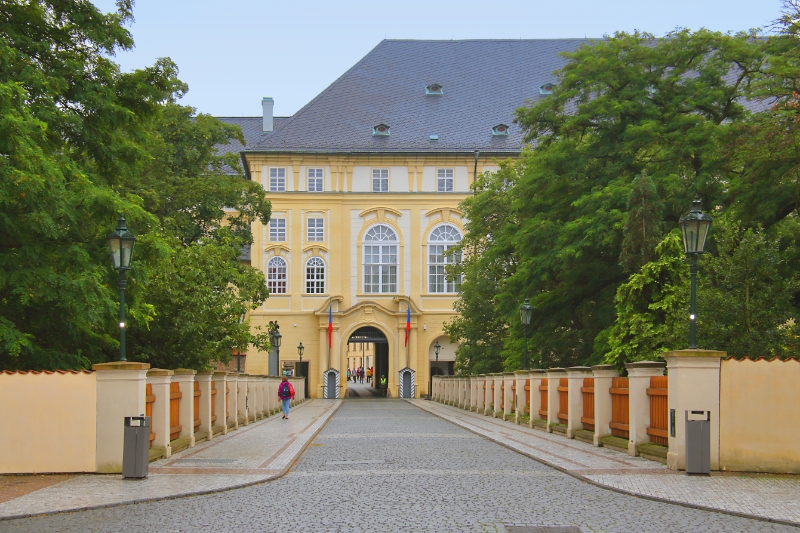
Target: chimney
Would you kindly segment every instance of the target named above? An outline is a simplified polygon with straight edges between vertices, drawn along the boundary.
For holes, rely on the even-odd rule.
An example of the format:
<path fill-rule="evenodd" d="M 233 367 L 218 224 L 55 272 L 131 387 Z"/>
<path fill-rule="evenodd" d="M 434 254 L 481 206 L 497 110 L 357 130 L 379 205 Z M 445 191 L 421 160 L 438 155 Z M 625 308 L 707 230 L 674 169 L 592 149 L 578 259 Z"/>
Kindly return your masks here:
<path fill-rule="evenodd" d="M 273 132 L 273 112 L 274 102 L 271 97 L 262 97 L 263 123 L 263 132 Z"/>

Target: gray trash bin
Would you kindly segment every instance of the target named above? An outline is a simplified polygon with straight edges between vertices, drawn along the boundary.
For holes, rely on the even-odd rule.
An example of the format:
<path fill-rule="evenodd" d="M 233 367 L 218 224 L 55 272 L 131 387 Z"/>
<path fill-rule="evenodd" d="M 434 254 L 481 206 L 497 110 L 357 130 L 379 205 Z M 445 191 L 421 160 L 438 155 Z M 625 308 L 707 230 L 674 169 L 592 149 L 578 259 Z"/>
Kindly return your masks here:
<path fill-rule="evenodd" d="M 685 412 L 686 433 L 685 438 L 686 460 L 686 473 L 692 475 L 710 475 L 710 431 L 711 427 L 710 420 L 710 411 L 697 411 L 694 410 Z"/>
<path fill-rule="evenodd" d="M 122 473 L 124 478 L 144 478 L 148 476 L 149 454 L 150 417 L 142 416 L 124 417 L 124 439 Z"/>

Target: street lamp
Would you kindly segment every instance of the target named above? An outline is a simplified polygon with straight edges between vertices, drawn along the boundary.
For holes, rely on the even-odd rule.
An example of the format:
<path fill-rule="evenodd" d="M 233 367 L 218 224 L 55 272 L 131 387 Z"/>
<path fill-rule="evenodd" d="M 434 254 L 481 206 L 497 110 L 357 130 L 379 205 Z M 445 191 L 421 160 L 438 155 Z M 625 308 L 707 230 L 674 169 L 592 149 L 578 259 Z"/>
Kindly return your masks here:
<path fill-rule="evenodd" d="M 531 321 L 533 309 L 529 302 L 529 298 L 525 298 L 523 305 L 519 308 L 521 321 L 523 328 L 524 343 L 523 350 L 523 369 L 528 371 L 529 367 L 528 364 L 527 343 L 528 327 Z"/>
<path fill-rule="evenodd" d="M 301 341 L 297 347 L 299 356 L 300 364 L 300 371 L 302 374 L 303 370 L 302 363 L 302 358 L 304 350 L 304 347 Z"/>
<path fill-rule="evenodd" d="M 689 349 L 696 349 L 696 289 L 697 285 L 696 276 L 698 269 L 698 257 L 704 250 L 706 240 L 713 218 L 703 213 L 701 209 L 701 202 L 699 196 L 695 195 L 692 210 L 680 218 L 679 223 L 682 233 L 685 253 L 689 258 L 691 283 Z"/>
<path fill-rule="evenodd" d="M 440 352 L 441 346 L 437 340 L 433 346 L 435 355 L 435 368 L 438 376 L 438 357 Z M 430 373 L 429 395 L 428 399 L 432 399 L 432 382 L 433 372 Z"/>
<path fill-rule="evenodd" d="M 125 274 L 130 268 L 135 241 L 134 235 L 127 230 L 124 216 L 120 214 L 117 227 L 108 237 L 108 241 L 112 258 L 114 269 L 119 270 L 119 277 L 118 286 L 120 301 L 119 319 L 120 337 L 120 356 L 119 361 L 127 361 L 126 357 L 125 338 L 125 306 L 124 293 L 126 285 Z"/>

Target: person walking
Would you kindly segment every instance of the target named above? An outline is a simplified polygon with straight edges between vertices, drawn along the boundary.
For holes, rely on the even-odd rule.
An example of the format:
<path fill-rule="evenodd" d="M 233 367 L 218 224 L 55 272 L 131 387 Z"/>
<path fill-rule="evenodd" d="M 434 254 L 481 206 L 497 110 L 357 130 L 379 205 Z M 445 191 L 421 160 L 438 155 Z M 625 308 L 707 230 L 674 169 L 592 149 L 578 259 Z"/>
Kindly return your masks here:
<path fill-rule="evenodd" d="M 346 373 L 347 381 L 350 382 L 351 378 L 351 370 L 348 368 Z"/>
<path fill-rule="evenodd" d="M 359 368 L 359 379 L 361 384 L 364 384 L 364 370 L 363 366 Z"/>
<path fill-rule="evenodd" d="M 372 379 L 372 371 L 371 367 L 367 369 L 367 383 L 371 383 Z"/>
<path fill-rule="evenodd" d="M 289 410 L 291 401 L 295 396 L 295 392 L 292 384 L 288 381 L 288 377 L 284 376 L 278 388 L 278 395 L 282 405 L 283 419 L 288 419 Z"/>

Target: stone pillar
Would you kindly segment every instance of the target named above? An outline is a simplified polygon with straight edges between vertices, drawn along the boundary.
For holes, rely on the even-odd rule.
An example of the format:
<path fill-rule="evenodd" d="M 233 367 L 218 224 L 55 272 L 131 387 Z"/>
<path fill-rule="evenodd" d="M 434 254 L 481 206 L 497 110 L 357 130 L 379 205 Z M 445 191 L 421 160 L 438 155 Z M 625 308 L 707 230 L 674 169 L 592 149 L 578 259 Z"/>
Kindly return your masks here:
<path fill-rule="evenodd" d="M 494 387 L 494 392 L 492 416 L 494 418 L 503 417 L 503 412 L 502 398 L 503 396 L 502 390 L 503 384 L 503 373 L 493 373 Z"/>
<path fill-rule="evenodd" d="M 513 398 L 514 392 L 513 388 L 516 381 L 514 372 L 506 372 L 502 374 L 503 384 L 503 389 L 504 393 L 503 397 L 502 416 L 503 420 L 511 420 L 515 418 L 515 414 L 513 412 L 512 405 L 516 400 Z"/>
<path fill-rule="evenodd" d="M 470 412 L 474 411 L 477 412 L 478 408 L 479 396 L 478 392 L 479 392 L 481 384 L 478 376 L 472 376 L 470 383 L 472 388 L 470 396 Z"/>
<path fill-rule="evenodd" d="M 164 449 L 164 457 L 168 459 L 171 455 L 170 436 L 170 387 L 173 371 L 162 369 L 152 369 L 147 372 L 147 384 L 150 384 L 152 388 L 152 393 L 155 398 L 153 405 L 151 423 L 151 430 L 154 434 L 153 447 Z"/>
<path fill-rule="evenodd" d="M 514 371 L 515 377 L 515 385 L 516 389 L 515 404 L 515 411 L 514 420 L 517 425 L 521 424 L 522 417 L 525 413 L 524 410 L 529 397 L 526 395 L 525 386 L 530 372 L 526 370 Z"/>
<path fill-rule="evenodd" d="M 180 423 L 181 427 L 180 438 L 186 438 L 189 442 L 188 446 L 192 448 L 195 444 L 194 427 L 194 384 L 196 371 L 189 369 L 176 369 L 172 378 L 173 383 L 179 383 L 181 392 L 180 405 Z"/>
<path fill-rule="evenodd" d="M 257 380 L 255 375 L 248 375 L 247 380 L 248 391 L 247 410 L 247 414 L 249 422 L 254 422 L 257 420 L 256 415 L 257 411 L 258 397 L 256 382 Z"/>
<path fill-rule="evenodd" d="M 277 413 L 280 409 L 280 401 L 277 395 L 279 383 L 281 382 L 279 377 L 269 377 L 268 380 L 268 395 L 271 409 L 270 410 L 271 414 Z"/>
<path fill-rule="evenodd" d="M 485 407 L 485 388 L 487 380 L 485 374 L 481 374 L 477 376 L 476 405 L 476 413 L 484 413 Z"/>
<path fill-rule="evenodd" d="M 552 432 L 552 425 L 560 423 L 558 416 L 559 408 L 560 405 L 558 388 L 561 377 L 566 377 L 566 370 L 563 368 L 552 368 L 547 371 L 548 383 L 548 408 L 547 431 Z"/>
<path fill-rule="evenodd" d="M 431 401 L 438 401 L 438 397 L 439 395 L 438 391 L 439 383 L 439 376 L 431 376 L 430 388 L 431 386 L 430 397 Z"/>
<path fill-rule="evenodd" d="M 225 390 L 226 382 L 225 378 L 228 372 L 220 371 L 215 371 L 212 378 L 216 389 L 215 402 L 215 411 L 217 419 L 212 425 L 212 429 L 215 427 L 221 427 L 221 432 L 224 436 L 228 430 L 227 426 L 226 399 Z"/>
<path fill-rule="evenodd" d="M 470 376 L 464 377 L 464 399 L 463 403 L 462 408 L 466 410 L 471 410 L 471 401 L 473 389 L 472 380 L 474 379 Z"/>
<path fill-rule="evenodd" d="M 227 394 L 227 406 L 226 421 L 228 430 L 235 430 L 239 428 L 238 419 L 238 407 L 239 403 L 238 396 L 238 373 L 228 372 L 225 379 Z"/>
<path fill-rule="evenodd" d="M 638 456 L 638 446 L 650 442 L 647 432 L 650 422 L 650 401 L 646 391 L 650 385 L 650 378 L 654 376 L 663 376 L 666 364 L 662 362 L 644 361 L 625 364 L 628 373 L 629 383 L 629 434 L 628 453 L 632 456 Z"/>
<path fill-rule="evenodd" d="M 528 374 L 530 381 L 530 416 L 529 427 L 533 429 L 535 420 L 542 420 L 542 416 L 539 411 L 542 410 L 541 393 L 542 380 L 547 377 L 546 374 L 546 370 L 540 369 L 530 370 Z"/>
<path fill-rule="evenodd" d="M 196 379 L 200 388 L 200 424 L 199 431 L 206 432 L 208 441 L 213 439 L 212 421 L 211 419 L 212 413 L 212 403 L 211 384 L 214 372 L 213 370 L 202 370 L 197 372 Z"/>
<path fill-rule="evenodd" d="M 720 367 L 721 359 L 726 357 L 726 352 L 722 351 L 692 349 L 666 352 L 663 356 L 666 361 L 669 378 L 668 383 L 668 403 L 671 421 L 674 417 L 675 427 L 670 422 L 669 450 L 667 457 L 668 467 L 673 470 L 685 470 L 685 420 L 687 411 L 710 411 L 711 428 L 711 443 L 710 466 L 712 470 L 719 470 L 720 400 Z"/>
<path fill-rule="evenodd" d="M 237 375 L 237 399 L 238 403 L 237 408 L 237 417 L 239 420 L 239 425 L 244 426 L 249 425 L 250 421 L 248 414 L 248 375 L 242 373 Z"/>
<path fill-rule="evenodd" d="M 619 373 L 613 365 L 597 365 L 592 367 L 592 371 L 594 379 L 594 411 L 595 429 L 593 439 L 594 446 L 602 446 L 601 438 L 611 435 L 611 430 L 609 425 L 612 419 L 612 400 L 610 390 L 613 378 L 619 377 Z"/>
<path fill-rule="evenodd" d="M 581 390 L 584 378 L 592 377 L 591 368 L 583 366 L 571 367 L 567 369 L 568 387 L 568 398 L 569 410 L 566 436 L 569 438 L 574 438 L 574 432 L 583 429 L 583 425 L 581 421 L 583 414 L 583 394 Z"/>
<path fill-rule="evenodd" d="M 145 411 L 147 371 L 151 365 L 145 363 L 127 362 L 117 362 L 93 365 L 92 369 L 97 373 L 96 380 L 97 393 L 96 402 L 97 415 L 96 420 L 96 472 L 101 473 L 122 473 L 123 438 L 124 432 L 124 417 L 144 415 Z"/>

